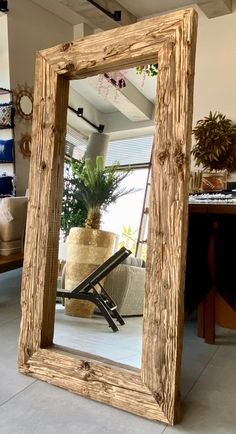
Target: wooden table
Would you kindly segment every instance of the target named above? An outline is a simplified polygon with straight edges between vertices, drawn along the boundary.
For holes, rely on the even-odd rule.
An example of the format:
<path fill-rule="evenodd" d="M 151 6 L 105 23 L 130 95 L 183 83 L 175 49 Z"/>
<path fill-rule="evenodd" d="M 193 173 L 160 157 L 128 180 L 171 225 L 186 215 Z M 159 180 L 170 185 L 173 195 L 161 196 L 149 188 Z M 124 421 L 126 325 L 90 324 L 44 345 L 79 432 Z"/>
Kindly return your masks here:
<path fill-rule="evenodd" d="M 4 256 L 0 255 L 0 273 L 6 272 L 11 270 L 19 268 L 23 266 L 23 254 L 22 252 L 18 252 L 7 256 Z"/>
<path fill-rule="evenodd" d="M 199 261 L 201 265 L 206 261 L 206 266 L 203 272 L 203 279 L 209 279 L 208 282 L 202 282 L 202 285 L 208 288 L 204 297 L 198 305 L 198 335 L 204 338 L 207 343 L 213 344 L 215 341 L 215 309 L 216 297 L 218 297 L 218 291 L 220 286 L 222 291 L 222 284 L 228 285 L 230 281 L 231 291 L 236 290 L 233 286 L 234 263 L 233 259 L 235 255 L 236 235 L 236 205 L 232 204 L 210 203 L 197 203 L 193 204 L 189 204 L 189 238 L 187 262 L 187 267 L 194 269 L 193 261 Z M 205 259 L 197 256 L 200 243 L 206 243 L 200 253 L 201 257 L 205 255 Z M 195 249 L 198 242 L 197 237 L 199 240 L 196 257 L 194 259 L 194 253 L 191 253 L 191 249 Z M 195 246 L 191 244 L 191 239 L 195 240 Z M 201 267 L 199 267 L 199 273 L 201 276 Z M 187 284 L 191 287 L 191 281 Z M 228 290 L 226 286 L 225 290 L 226 294 Z M 235 272 L 236 270 L 236 259 L 235 261 Z M 204 235 L 207 239 L 203 240 Z M 189 281 L 192 279 L 190 275 Z M 194 288 L 195 292 L 198 289 Z"/>

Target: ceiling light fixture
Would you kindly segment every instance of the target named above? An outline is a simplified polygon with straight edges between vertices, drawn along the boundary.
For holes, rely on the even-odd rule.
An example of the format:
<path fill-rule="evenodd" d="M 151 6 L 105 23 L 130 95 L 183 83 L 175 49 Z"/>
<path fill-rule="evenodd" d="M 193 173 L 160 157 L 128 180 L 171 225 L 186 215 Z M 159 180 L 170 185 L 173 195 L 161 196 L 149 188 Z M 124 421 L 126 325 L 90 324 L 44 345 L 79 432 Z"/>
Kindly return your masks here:
<path fill-rule="evenodd" d="M 5 13 L 9 11 L 8 6 L 8 1 L 6 0 L 0 0 L 0 12 L 1 12 Z"/>

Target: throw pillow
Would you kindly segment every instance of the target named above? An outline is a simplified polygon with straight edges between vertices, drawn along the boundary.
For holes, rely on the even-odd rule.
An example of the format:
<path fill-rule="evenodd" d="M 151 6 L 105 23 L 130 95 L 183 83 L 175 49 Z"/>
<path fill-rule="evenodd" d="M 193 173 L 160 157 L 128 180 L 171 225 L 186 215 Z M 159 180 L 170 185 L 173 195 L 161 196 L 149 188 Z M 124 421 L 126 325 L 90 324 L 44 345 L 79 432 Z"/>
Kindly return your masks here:
<path fill-rule="evenodd" d="M 0 162 L 12 162 L 14 161 L 13 154 L 13 147 L 14 141 L 13 139 L 5 140 L 0 139 Z"/>
<path fill-rule="evenodd" d="M 13 128 L 14 124 L 13 123 L 14 111 L 12 103 L 3 103 L 5 104 L 0 104 L 0 127 L 1 129 L 8 128 Z"/>
<path fill-rule="evenodd" d="M 13 195 L 14 190 L 13 183 L 13 177 L 11 176 L 3 176 L 1 177 L 0 178 L 0 196 L 9 195 Z"/>

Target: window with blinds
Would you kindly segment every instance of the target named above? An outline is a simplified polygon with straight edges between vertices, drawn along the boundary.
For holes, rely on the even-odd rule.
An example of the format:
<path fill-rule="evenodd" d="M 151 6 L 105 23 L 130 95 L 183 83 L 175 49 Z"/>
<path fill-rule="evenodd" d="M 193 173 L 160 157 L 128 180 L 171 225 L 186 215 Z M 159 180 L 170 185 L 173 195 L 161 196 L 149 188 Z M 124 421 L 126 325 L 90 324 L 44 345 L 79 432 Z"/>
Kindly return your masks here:
<path fill-rule="evenodd" d="M 111 166 L 115 162 L 119 162 L 119 166 L 135 166 L 146 167 L 149 165 L 151 157 L 153 138 L 153 136 L 147 136 L 143 137 L 139 137 L 121 140 L 117 140 L 109 142 L 108 153 L 106 159 L 106 165 Z"/>
<path fill-rule="evenodd" d="M 65 150 L 65 154 L 70 157 L 72 157 L 78 160 L 80 160 L 84 155 L 86 150 L 88 138 L 77 131 L 68 125 L 67 128 L 66 139 Z"/>
<path fill-rule="evenodd" d="M 106 158 L 106 166 L 111 166 L 114 162 L 118 162 L 120 166 L 128 166 L 147 167 L 150 163 L 152 148 L 153 136 L 146 136 L 144 137 L 140 137 L 118 140 L 110 141 Z M 67 127 L 65 154 L 78 160 L 84 157 L 88 141 L 89 139 L 68 125 Z"/>

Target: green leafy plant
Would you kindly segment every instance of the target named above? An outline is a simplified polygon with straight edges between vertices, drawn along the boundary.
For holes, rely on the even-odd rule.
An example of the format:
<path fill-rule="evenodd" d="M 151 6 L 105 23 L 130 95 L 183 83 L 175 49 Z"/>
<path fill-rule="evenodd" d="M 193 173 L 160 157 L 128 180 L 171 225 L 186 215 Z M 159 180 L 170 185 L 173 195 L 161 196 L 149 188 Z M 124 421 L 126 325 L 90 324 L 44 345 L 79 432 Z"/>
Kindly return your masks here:
<path fill-rule="evenodd" d="M 76 173 L 81 172 L 84 166 L 84 162 L 71 159 L 66 159 L 65 161 L 64 190 L 62 202 L 61 228 L 65 236 L 67 236 L 72 226 L 73 228 L 78 226 L 83 227 L 85 224 L 87 216 L 87 210 L 83 202 L 78 195 L 78 183 L 79 179 Z"/>
<path fill-rule="evenodd" d="M 120 187 L 121 182 L 127 177 L 130 171 L 117 171 L 118 165 L 116 164 L 108 168 L 105 168 L 104 163 L 104 159 L 101 155 L 96 158 L 96 165 L 94 166 L 90 158 L 83 160 L 80 166 L 72 166 L 76 179 L 76 195 L 79 200 L 87 210 L 87 217 L 85 223 L 85 227 L 89 228 L 98 229 L 100 228 L 101 220 L 101 212 L 107 209 L 110 204 L 115 202 L 120 197 L 134 191 L 133 189 L 129 190 L 125 188 Z"/>
<path fill-rule="evenodd" d="M 192 153 L 198 166 L 202 165 L 204 169 L 208 168 L 211 170 L 227 170 L 231 172 L 236 169 L 236 126 L 232 124 L 232 121 L 222 114 L 217 112 L 214 113 L 210 112 L 209 116 L 198 121 L 196 126 L 193 130 L 193 133 L 196 140 L 196 144 L 193 148 Z"/>
<path fill-rule="evenodd" d="M 147 64 L 149 65 L 140 66 L 136 67 L 136 72 L 137 74 L 141 74 L 145 72 L 147 76 L 151 77 L 156 76 L 157 76 L 158 72 L 158 64 Z"/>
<path fill-rule="evenodd" d="M 136 249 L 137 239 L 138 233 L 138 229 L 133 229 L 129 224 L 128 226 L 122 225 L 122 232 L 120 241 L 118 246 L 120 249 L 123 245 L 124 246 L 132 252 L 134 256 Z"/>

